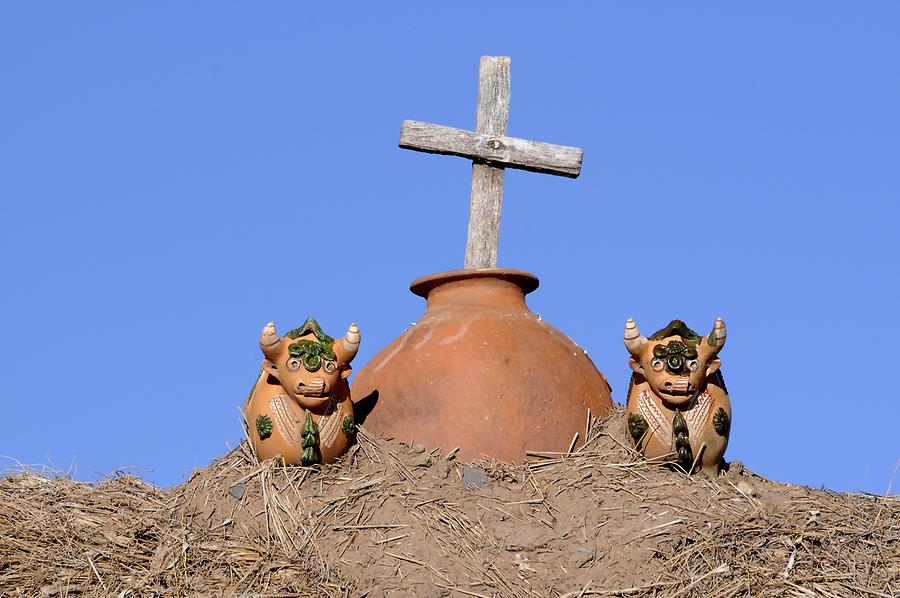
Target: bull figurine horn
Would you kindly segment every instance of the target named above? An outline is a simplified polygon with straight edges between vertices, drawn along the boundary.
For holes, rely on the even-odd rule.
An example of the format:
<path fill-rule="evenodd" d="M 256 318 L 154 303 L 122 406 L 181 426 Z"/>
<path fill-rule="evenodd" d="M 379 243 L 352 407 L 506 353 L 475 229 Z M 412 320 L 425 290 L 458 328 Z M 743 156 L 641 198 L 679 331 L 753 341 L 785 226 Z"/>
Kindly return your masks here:
<path fill-rule="evenodd" d="M 361 339 L 360 331 L 356 323 L 351 323 L 346 333 L 340 340 L 335 343 L 335 348 L 345 363 L 350 363 L 357 354 Z"/>
<path fill-rule="evenodd" d="M 281 340 L 276 331 L 274 322 L 271 321 L 266 324 L 261 333 L 259 342 L 261 350 L 267 358 L 271 360 L 276 357 L 278 346 Z"/>
<path fill-rule="evenodd" d="M 632 355 L 637 355 L 642 345 L 647 342 L 648 339 L 640 333 L 634 320 L 629 318 L 626 322 L 624 334 L 624 342 L 626 347 Z"/>
<path fill-rule="evenodd" d="M 715 322 L 712 330 L 706 338 L 707 343 L 713 350 L 715 354 L 723 347 L 726 339 L 726 327 L 723 318 L 717 318 Z"/>

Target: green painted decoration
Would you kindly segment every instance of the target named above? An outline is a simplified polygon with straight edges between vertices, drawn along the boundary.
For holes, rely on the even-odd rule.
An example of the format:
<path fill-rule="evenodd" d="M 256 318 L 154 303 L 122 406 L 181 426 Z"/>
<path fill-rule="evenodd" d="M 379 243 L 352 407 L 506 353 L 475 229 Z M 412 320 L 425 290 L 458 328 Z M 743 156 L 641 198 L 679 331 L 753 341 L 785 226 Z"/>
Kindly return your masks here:
<path fill-rule="evenodd" d="M 342 422 L 342 430 L 345 436 L 351 441 L 356 435 L 357 429 L 354 419 L 352 415 L 346 415 Z"/>
<path fill-rule="evenodd" d="M 293 329 L 286 333 L 285 338 L 296 339 L 307 334 L 313 334 L 316 340 L 307 339 L 299 340 L 289 345 L 288 350 L 292 357 L 299 358 L 308 371 L 313 372 L 321 367 L 322 359 L 336 360 L 336 356 L 333 350 L 334 339 L 323 332 L 315 319 L 310 316 L 301 327 Z"/>
<path fill-rule="evenodd" d="M 648 340 L 660 340 L 672 336 L 679 336 L 688 344 L 695 347 L 701 338 L 698 334 L 691 329 L 681 320 L 675 319 L 670 322 L 666 327 L 658 331 L 649 337 Z"/>
<path fill-rule="evenodd" d="M 689 346 L 682 342 L 677 340 L 672 340 L 665 345 L 659 344 L 654 347 L 653 352 L 655 357 L 664 358 L 668 356 L 682 356 L 689 359 L 695 359 L 698 355 L 697 350 L 693 347 Z"/>
<path fill-rule="evenodd" d="M 681 411 L 676 409 L 672 426 L 675 442 L 678 464 L 686 471 L 690 473 L 693 463 L 693 458 L 692 449 L 690 445 L 688 428 L 687 423 Z"/>
<path fill-rule="evenodd" d="M 726 437 L 729 435 L 731 422 L 727 413 L 721 406 L 712 417 L 713 425 L 717 433 L 721 436 Z"/>
<path fill-rule="evenodd" d="M 671 340 L 666 345 L 660 344 L 655 345 L 653 349 L 654 357 L 663 360 L 666 364 L 670 372 L 679 372 L 684 365 L 686 360 L 696 359 L 698 355 L 696 348 L 678 340 Z"/>
<path fill-rule="evenodd" d="M 649 427 L 647 420 L 641 414 L 630 414 L 628 417 L 628 430 L 638 450 L 640 450 L 642 441 Z"/>
<path fill-rule="evenodd" d="M 303 450 L 301 458 L 301 462 L 303 466 L 310 466 L 321 462 L 321 456 L 319 448 L 319 432 L 317 424 L 313 420 L 311 414 L 307 413 L 306 420 L 301 430 L 302 444 Z"/>
<path fill-rule="evenodd" d="M 271 436 L 273 425 L 271 418 L 267 415 L 258 415 L 255 421 L 256 429 L 261 440 L 265 440 Z"/>
<path fill-rule="evenodd" d="M 285 336 L 292 339 L 295 339 L 308 333 L 312 333 L 317 338 L 320 343 L 330 346 L 334 343 L 334 339 L 323 332 L 317 321 L 310 316 L 301 327 L 293 329 L 287 332 Z"/>
<path fill-rule="evenodd" d="M 291 344 L 288 349 L 291 356 L 300 359 L 306 369 L 311 372 L 318 370 L 321 365 L 323 358 L 333 361 L 336 360 L 336 356 L 331 346 L 325 345 L 315 341 L 303 339 Z"/>

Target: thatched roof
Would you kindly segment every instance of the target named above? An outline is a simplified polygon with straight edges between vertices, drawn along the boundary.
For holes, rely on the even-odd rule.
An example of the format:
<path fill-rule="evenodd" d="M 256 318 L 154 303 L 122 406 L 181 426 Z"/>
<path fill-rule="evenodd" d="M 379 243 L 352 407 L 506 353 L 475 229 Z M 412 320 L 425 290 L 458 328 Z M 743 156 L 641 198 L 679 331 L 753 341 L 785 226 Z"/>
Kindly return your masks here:
<path fill-rule="evenodd" d="M 17 471 L 0 480 L 0 596 L 140 596 L 205 595 L 285 596 L 663 596 L 892 596 L 900 591 L 900 499 L 843 493 L 770 482 L 734 464 L 727 476 L 715 480 L 640 461 L 626 444 L 619 409 L 607 421 L 591 423 L 585 447 L 571 454 L 547 455 L 521 467 L 483 460 L 466 466 L 394 441 L 361 435 L 360 443 L 338 464 L 317 469 L 283 468 L 272 462 L 258 464 L 246 443 L 173 489 L 159 489 L 127 474 L 93 484 L 45 473 Z M 480 488 L 464 487 L 464 481 L 484 484 Z"/>

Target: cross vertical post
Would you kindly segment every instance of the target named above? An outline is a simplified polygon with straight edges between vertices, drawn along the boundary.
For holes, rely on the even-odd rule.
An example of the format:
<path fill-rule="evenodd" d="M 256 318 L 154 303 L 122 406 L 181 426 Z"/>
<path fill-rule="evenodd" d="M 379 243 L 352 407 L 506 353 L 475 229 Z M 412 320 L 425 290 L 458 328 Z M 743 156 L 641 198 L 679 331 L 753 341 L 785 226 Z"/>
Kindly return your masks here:
<path fill-rule="evenodd" d="M 498 253 L 503 189 L 504 167 L 474 159 L 473 164 L 468 233 L 465 257 L 465 268 L 496 268 Z M 510 57 L 482 56 L 480 61 L 479 86 L 476 119 L 476 133 L 492 136 L 504 136 L 507 132 L 510 97 Z"/>

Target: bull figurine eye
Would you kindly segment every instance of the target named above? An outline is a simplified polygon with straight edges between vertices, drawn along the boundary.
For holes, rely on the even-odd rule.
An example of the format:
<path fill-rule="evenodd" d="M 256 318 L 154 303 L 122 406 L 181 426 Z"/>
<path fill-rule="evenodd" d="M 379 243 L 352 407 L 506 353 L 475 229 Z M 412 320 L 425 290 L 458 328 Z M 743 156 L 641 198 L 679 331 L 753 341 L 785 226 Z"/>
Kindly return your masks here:
<path fill-rule="evenodd" d="M 301 364 L 301 360 L 296 358 L 292 357 L 286 361 L 286 366 L 289 371 L 296 371 L 300 368 Z"/>
<path fill-rule="evenodd" d="M 695 359 L 690 359 L 687 363 L 687 368 L 692 372 L 696 372 L 699 368 L 699 362 Z"/>
<path fill-rule="evenodd" d="M 662 371 L 664 367 L 664 361 L 658 357 L 651 360 L 651 366 L 654 371 Z"/>
<path fill-rule="evenodd" d="M 334 372 L 336 368 L 336 366 L 335 362 L 330 360 L 325 360 L 323 368 L 326 373 L 330 374 Z"/>

